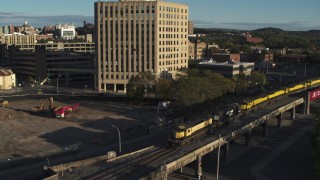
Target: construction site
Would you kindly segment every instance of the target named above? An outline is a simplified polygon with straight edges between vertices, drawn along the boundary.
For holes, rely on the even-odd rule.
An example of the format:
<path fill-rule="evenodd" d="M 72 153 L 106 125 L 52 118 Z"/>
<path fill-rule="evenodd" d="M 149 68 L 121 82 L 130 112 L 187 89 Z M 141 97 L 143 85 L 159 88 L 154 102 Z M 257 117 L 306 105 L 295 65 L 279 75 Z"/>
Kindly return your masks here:
<path fill-rule="evenodd" d="M 153 107 L 132 105 L 121 98 L 95 97 L 82 97 L 58 96 L 54 97 L 46 96 L 30 96 L 28 97 L 12 98 L 8 100 L 4 98 L 1 102 L 0 111 L 0 163 L 26 158 L 39 157 L 47 157 L 54 154 L 62 153 L 67 150 L 71 150 L 76 145 L 81 151 L 85 151 L 103 147 L 111 143 L 117 143 L 117 139 L 118 135 L 112 125 L 119 127 L 123 140 L 148 134 L 148 125 L 153 122 L 157 112 Z"/>

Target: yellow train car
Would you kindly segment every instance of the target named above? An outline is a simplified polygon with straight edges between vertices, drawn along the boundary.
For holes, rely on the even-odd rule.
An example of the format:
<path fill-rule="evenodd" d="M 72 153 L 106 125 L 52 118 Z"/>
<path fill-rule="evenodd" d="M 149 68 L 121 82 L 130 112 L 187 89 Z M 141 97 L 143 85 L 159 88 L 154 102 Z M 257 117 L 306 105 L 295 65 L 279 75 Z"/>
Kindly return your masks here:
<path fill-rule="evenodd" d="M 264 97 L 259 98 L 252 101 L 254 106 L 264 102 L 268 100 L 268 96 L 264 96 Z"/>
<path fill-rule="evenodd" d="M 305 87 L 305 83 L 301 83 L 303 84 L 299 84 L 292 87 L 288 88 L 289 92 L 292 92 L 306 88 Z"/>
<path fill-rule="evenodd" d="M 251 101 L 249 102 L 242 102 L 240 106 L 241 111 L 243 111 L 249 109 L 253 107 L 253 102 Z"/>
<path fill-rule="evenodd" d="M 320 79 L 316 80 L 312 80 L 310 83 L 310 85 L 313 85 L 320 84 Z"/>
<path fill-rule="evenodd" d="M 289 91 L 286 89 L 281 90 L 277 91 L 272 94 L 269 94 L 268 96 L 268 100 L 281 96 L 287 93 Z"/>
<path fill-rule="evenodd" d="M 185 138 L 190 136 L 196 132 L 212 124 L 213 121 L 211 117 L 210 118 L 206 118 L 206 120 L 201 119 L 196 121 L 189 121 L 186 123 L 179 125 L 177 129 L 173 130 L 173 138 L 176 139 L 180 139 Z"/>

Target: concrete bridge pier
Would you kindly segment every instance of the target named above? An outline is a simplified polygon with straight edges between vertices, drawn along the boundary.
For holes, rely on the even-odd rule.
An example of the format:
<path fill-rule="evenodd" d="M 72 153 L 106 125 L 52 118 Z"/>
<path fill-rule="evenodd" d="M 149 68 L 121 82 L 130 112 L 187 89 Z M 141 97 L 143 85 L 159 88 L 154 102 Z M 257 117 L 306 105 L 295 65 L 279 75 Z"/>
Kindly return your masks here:
<path fill-rule="evenodd" d="M 310 99 L 310 92 L 308 92 L 308 93 L 305 99 L 304 98 L 305 102 L 305 114 L 308 115 L 310 114 L 310 102 L 311 104 Z"/>
<path fill-rule="evenodd" d="M 202 174 L 202 156 L 197 156 L 197 158 L 195 166 L 195 177 L 199 179 L 201 178 Z"/>
<path fill-rule="evenodd" d="M 250 129 L 245 135 L 245 143 L 246 147 L 250 147 L 252 134 L 252 130 Z"/>
<path fill-rule="evenodd" d="M 182 175 L 183 171 L 183 167 L 184 166 L 180 167 L 179 173 L 181 173 Z"/>
<path fill-rule="evenodd" d="M 267 137 L 268 133 L 268 124 L 266 120 L 261 126 L 262 126 L 263 130 L 262 135 L 263 137 Z"/>
<path fill-rule="evenodd" d="M 296 114 L 296 107 L 293 107 L 291 110 L 291 119 L 294 120 L 295 120 Z"/>
<path fill-rule="evenodd" d="M 228 161 L 229 157 L 230 149 L 230 143 L 228 142 L 222 146 L 223 155 L 223 159 L 224 161 Z"/>
<path fill-rule="evenodd" d="M 310 114 L 310 92 L 308 92 L 306 96 L 305 94 L 304 98 L 303 96 L 304 102 L 301 106 L 300 104 L 300 113 L 306 115 Z"/>
<path fill-rule="evenodd" d="M 282 113 L 281 113 L 277 116 L 276 117 L 278 120 L 278 127 L 281 127 L 282 126 L 282 122 L 283 116 L 282 118 Z"/>

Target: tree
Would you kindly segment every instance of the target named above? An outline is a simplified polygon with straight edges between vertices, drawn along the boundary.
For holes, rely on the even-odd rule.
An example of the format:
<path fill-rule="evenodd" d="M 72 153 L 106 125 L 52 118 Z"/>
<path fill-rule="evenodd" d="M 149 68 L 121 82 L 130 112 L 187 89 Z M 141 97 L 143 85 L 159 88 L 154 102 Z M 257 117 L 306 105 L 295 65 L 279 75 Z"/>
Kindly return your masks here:
<path fill-rule="evenodd" d="M 135 77 L 131 77 L 127 85 L 127 96 L 133 98 L 138 99 L 142 99 L 144 95 L 145 91 L 145 88 L 143 84 L 141 83 L 142 81 L 140 76 L 133 76 Z"/>
<path fill-rule="evenodd" d="M 138 74 L 138 75 L 131 77 L 127 85 L 127 95 L 128 97 L 132 97 L 138 99 L 139 99 L 143 98 L 146 93 L 149 98 L 149 94 L 153 92 L 153 87 L 155 83 L 155 75 L 149 71 L 145 72 L 143 72 Z"/>
<path fill-rule="evenodd" d="M 169 80 L 165 79 L 158 79 L 157 83 L 156 84 L 156 96 L 157 98 L 168 99 L 173 99 L 174 95 L 173 86 L 173 82 Z"/>
<path fill-rule="evenodd" d="M 209 70 L 200 71 L 196 69 L 191 69 L 187 71 L 187 76 L 183 76 L 178 79 L 175 87 L 176 91 L 177 104 L 181 106 L 190 106 L 202 103 L 207 101 L 212 100 L 230 91 L 231 89 L 231 81 L 225 78 L 220 74 L 214 73 Z"/>

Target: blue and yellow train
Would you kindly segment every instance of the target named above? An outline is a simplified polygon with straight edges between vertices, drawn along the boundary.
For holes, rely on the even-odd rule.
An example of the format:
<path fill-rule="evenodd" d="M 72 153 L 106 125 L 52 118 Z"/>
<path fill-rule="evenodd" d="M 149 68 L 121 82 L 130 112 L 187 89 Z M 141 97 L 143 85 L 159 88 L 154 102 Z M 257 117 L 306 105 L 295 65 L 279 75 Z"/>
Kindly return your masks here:
<path fill-rule="evenodd" d="M 185 144 L 197 138 L 197 136 L 201 136 L 205 133 L 214 131 L 228 122 L 224 117 L 230 118 L 231 117 L 248 111 L 257 106 L 267 102 L 273 99 L 281 97 L 281 96 L 297 92 L 303 90 L 313 88 L 320 85 L 320 78 L 311 80 L 278 90 L 274 92 L 258 98 L 249 101 L 243 102 L 239 105 L 233 105 L 232 109 L 227 110 L 220 115 L 216 115 L 197 118 L 194 119 L 185 123 L 180 124 L 173 130 L 171 135 L 169 141 L 173 146 Z"/>

